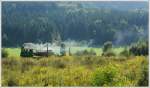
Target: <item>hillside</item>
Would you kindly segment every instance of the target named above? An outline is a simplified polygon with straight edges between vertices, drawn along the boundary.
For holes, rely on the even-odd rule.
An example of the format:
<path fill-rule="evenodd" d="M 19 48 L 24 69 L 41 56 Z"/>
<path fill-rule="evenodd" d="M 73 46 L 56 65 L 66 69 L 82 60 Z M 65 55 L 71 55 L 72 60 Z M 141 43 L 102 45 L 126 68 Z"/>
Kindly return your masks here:
<path fill-rule="evenodd" d="M 131 2 L 133 3 L 125 2 L 22 2 L 2 2 L 2 46 L 9 47 L 14 47 L 22 45 L 25 42 L 31 42 L 35 43 L 46 42 L 54 42 L 58 41 L 59 42 L 68 40 L 83 41 L 88 41 L 92 40 L 93 41 L 93 45 L 100 46 L 105 42 L 107 41 L 111 41 L 116 45 L 128 45 L 141 39 L 147 40 L 148 38 L 148 6 L 146 2 Z"/>

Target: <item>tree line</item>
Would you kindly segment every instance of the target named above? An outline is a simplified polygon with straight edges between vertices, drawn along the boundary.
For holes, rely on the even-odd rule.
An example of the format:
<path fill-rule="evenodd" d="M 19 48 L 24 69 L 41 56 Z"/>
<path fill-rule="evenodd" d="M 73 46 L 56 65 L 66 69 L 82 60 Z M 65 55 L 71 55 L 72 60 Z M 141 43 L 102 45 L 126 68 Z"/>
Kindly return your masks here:
<path fill-rule="evenodd" d="M 93 8 L 91 7 L 87 8 L 83 7 L 83 5 L 79 3 L 76 3 L 73 5 L 68 6 L 68 4 L 61 5 L 63 4 L 53 2 L 49 3 L 24 3 L 11 2 L 9 3 L 2 3 L 2 46 L 7 47 L 14 47 L 19 46 L 26 42 L 40 43 L 43 42 L 59 42 L 64 41 L 69 39 L 78 41 L 85 40 L 93 40 L 93 45 L 103 45 L 106 41 L 110 41 L 117 45 L 128 45 L 141 39 L 142 40 L 147 40 L 148 38 L 148 11 L 144 9 L 121 10 L 119 10 L 111 8 Z"/>

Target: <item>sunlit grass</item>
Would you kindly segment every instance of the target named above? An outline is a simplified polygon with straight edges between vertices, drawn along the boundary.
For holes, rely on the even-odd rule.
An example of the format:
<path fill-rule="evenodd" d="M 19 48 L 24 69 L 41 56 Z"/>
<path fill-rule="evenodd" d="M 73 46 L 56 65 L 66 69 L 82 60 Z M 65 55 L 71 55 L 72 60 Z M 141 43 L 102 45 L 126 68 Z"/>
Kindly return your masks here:
<path fill-rule="evenodd" d="M 20 55 L 21 49 L 19 48 L 6 48 L 6 49 L 8 53 L 8 57 L 20 57 Z"/>
<path fill-rule="evenodd" d="M 115 56 L 111 57 L 95 56 L 66 56 L 60 57 L 56 56 L 52 56 L 50 57 L 41 57 L 40 59 L 32 58 L 11 57 L 6 58 L 2 59 L 2 86 L 147 86 L 148 80 L 148 61 L 147 57 L 143 56 L 133 56 L 126 58 L 128 57 L 119 57 Z"/>
<path fill-rule="evenodd" d="M 93 50 L 96 54 L 97 56 L 101 56 L 102 52 L 102 48 L 88 47 L 71 47 L 71 49 L 70 50 L 72 54 L 73 52 L 73 54 L 79 51 L 83 50 L 87 50 L 88 51 Z M 8 50 L 9 57 L 20 57 L 20 55 L 21 49 L 19 48 L 6 48 L 7 52 Z M 124 47 L 121 47 L 117 48 L 113 48 L 114 52 L 117 54 L 119 54 L 122 50 L 123 52 Z"/>

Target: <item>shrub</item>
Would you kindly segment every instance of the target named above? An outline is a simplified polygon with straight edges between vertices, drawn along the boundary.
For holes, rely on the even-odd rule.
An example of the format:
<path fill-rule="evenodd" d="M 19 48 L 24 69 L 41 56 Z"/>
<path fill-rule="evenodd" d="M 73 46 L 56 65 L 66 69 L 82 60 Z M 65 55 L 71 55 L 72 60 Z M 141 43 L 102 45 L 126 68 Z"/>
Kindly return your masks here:
<path fill-rule="evenodd" d="M 76 52 L 75 55 L 81 56 L 82 55 L 96 55 L 96 53 L 92 48 L 90 51 L 86 50 Z"/>
<path fill-rule="evenodd" d="M 141 69 L 142 71 L 140 79 L 138 81 L 138 85 L 141 86 L 148 86 L 148 81 L 149 83 L 148 79 L 149 81 L 148 77 L 149 79 L 148 72 L 149 74 L 148 68 L 147 64 L 148 66 L 148 60 L 142 60 L 141 65 Z"/>
<path fill-rule="evenodd" d="M 115 54 L 112 49 L 112 44 L 109 40 L 108 42 L 105 42 L 103 46 L 103 51 L 102 56 L 115 56 Z"/>
<path fill-rule="evenodd" d="M 8 86 L 18 86 L 18 84 L 17 83 L 19 82 L 17 82 L 13 79 L 9 79 L 8 82 Z"/>
<path fill-rule="evenodd" d="M 134 55 L 148 55 L 148 42 L 141 42 L 143 43 L 139 42 L 135 44 L 132 44 L 129 49 L 130 53 Z"/>
<path fill-rule="evenodd" d="M 3 48 L 2 51 L 2 56 L 3 58 L 7 58 L 8 56 L 8 51 L 7 50 Z"/>
<path fill-rule="evenodd" d="M 73 55 L 79 56 L 83 55 L 83 51 L 78 51 Z"/>
<path fill-rule="evenodd" d="M 89 54 L 88 50 L 85 50 L 81 53 L 84 55 L 88 55 Z"/>
<path fill-rule="evenodd" d="M 104 43 L 103 48 L 103 52 L 106 52 L 112 48 L 112 42 L 108 41 Z"/>
<path fill-rule="evenodd" d="M 127 62 L 122 65 L 123 67 L 120 72 L 121 72 L 120 76 L 118 77 L 116 77 L 120 80 L 119 83 L 121 82 L 121 86 L 126 86 L 124 85 L 133 86 L 148 86 L 148 61 L 144 58 L 140 56 L 136 57 L 133 57 L 136 59 L 131 59 L 127 61 Z"/>
<path fill-rule="evenodd" d="M 96 55 L 96 53 L 92 48 L 89 52 L 90 55 Z"/>
<path fill-rule="evenodd" d="M 93 86 L 110 86 L 114 84 L 115 83 L 114 78 L 116 77 L 117 73 L 117 67 L 116 69 L 113 65 L 109 64 L 109 65 L 102 67 L 98 68 L 93 74 L 93 77 L 92 82 Z"/>
<path fill-rule="evenodd" d="M 121 52 L 120 53 L 121 56 L 126 56 L 127 58 L 130 54 L 128 49 L 126 48 Z"/>
<path fill-rule="evenodd" d="M 102 56 L 106 56 L 110 57 L 111 56 L 115 56 L 116 54 L 111 50 L 109 51 L 104 52 L 103 51 Z"/>

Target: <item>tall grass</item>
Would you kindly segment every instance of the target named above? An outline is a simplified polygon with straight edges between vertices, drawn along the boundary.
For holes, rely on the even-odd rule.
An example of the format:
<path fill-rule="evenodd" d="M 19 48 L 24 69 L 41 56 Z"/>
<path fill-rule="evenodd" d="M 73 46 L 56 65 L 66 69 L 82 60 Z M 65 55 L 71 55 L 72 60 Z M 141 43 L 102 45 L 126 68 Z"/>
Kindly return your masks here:
<path fill-rule="evenodd" d="M 143 56 L 122 57 L 114 57 L 94 56 L 66 56 L 60 57 L 56 56 L 52 56 L 50 57 L 46 57 L 38 59 L 34 58 L 30 58 L 10 57 L 3 59 L 2 60 L 2 86 L 148 86 L 148 61 L 147 57 Z"/>

